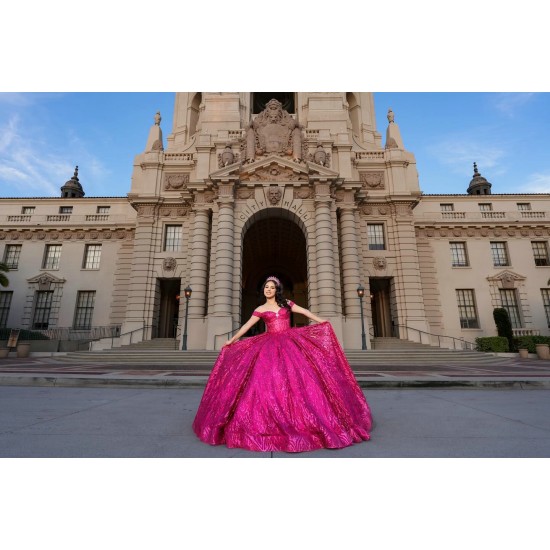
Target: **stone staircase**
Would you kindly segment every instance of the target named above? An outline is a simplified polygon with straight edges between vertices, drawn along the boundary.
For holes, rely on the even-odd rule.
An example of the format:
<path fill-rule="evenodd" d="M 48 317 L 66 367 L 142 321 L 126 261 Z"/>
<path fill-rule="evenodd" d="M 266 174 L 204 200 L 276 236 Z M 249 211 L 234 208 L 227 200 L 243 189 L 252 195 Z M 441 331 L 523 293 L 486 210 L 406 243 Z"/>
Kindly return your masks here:
<path fill-rule="evenodd" d="M 381 370 L 398 367 L 409 368 L 444 365 L 503 365 L 509 363 L 510 359 L 482 352 L 459 350 L 455 351 L 397 339 L 377 339 L 373 341 L 374 349 L 364 351 L 360 350 L 345 350 L 346 355 L 351 366 L 356 370 L 375 368 Z M 155 368 L 161 366 L 173 369 L 191 369 L 210 370 L 220 351 L 189 350 L 185 351 L 177 349 L 178 343 L 173 339 L 155 339 L 104 351 L 84 352 L 72 352 L 55 358 L 58 362 L 84 364 L 88 363 Z"/>

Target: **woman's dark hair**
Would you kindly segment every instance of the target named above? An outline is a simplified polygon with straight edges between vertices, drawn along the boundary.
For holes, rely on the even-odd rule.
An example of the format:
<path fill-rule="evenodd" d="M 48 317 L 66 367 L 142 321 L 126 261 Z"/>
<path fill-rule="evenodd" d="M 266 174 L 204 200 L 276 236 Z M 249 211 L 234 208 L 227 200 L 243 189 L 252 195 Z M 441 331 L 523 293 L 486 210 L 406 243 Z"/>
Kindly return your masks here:
<path fill-rule="evenodd" d="M 275 297 L 276 302 L 279 307 L 284 307 L 291 310 L 291 306 L 289 304 L 287 299 L 283 295 L 283 286 L 281 282 L 272 278 L 267 278 L 262 288 L 265 288 L 265 285 L 270 281 L 274 283 L 276 288 L 276 292 Z"/>

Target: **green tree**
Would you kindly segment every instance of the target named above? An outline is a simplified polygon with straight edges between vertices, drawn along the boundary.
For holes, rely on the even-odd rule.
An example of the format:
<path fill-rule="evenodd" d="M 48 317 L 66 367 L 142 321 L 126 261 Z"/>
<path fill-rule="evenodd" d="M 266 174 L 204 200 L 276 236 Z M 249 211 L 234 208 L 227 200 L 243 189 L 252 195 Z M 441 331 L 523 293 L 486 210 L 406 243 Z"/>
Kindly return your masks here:
<path fill-rule="evenodd" d="M 9 285 L 9 281 L 6 275 L 4 275 L 4 272 L 8 273 L 9 269 L 8 267 L 5 263 L 1 262 L 0 263 L 0 284 L 2 287 L 6 287 Z"/>
<path fill-rule="evenodd" d="M 493 317 L 496 325 L 498 336 L 507 338 L 509 343 L 509 348 L 511 352 L 515 349 L 513 331 L 512 326 L 508 312 L 505 308 L 495 308 L 493 311 Z"/>

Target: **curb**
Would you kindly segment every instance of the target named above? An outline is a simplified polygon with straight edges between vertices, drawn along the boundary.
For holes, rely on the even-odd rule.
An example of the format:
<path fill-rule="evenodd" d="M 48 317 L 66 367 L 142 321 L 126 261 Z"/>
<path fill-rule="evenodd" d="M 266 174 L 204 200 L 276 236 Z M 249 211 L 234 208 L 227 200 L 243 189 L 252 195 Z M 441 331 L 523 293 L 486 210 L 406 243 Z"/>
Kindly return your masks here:
<path fill-rule="evenodd" d="M 202 376 L 179 378 L 134 378 L 86 377 L 29 376 L 0 376 L 0 386 L 74 387 L 166 388 L 205 388 L 207 377 Z M 385 380 L 364 378 L 357 380 L 360 387 L 364 389 L 428 389 L 433 388 L 446 389 L 550 389 L 550 379 L 533 377 L 529 379 L 492 379 L 488 378 L 480 379 L 446 379 L 438 378 Z"/>

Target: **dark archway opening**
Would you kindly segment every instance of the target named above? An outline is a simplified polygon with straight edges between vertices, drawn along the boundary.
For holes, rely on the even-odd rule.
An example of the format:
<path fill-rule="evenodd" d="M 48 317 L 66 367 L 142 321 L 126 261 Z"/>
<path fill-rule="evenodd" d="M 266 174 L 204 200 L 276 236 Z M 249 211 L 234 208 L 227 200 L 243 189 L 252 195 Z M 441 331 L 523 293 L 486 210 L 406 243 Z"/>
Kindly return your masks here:
<path fill-rule="evenodd" d="M 295 92 L 254 92 L 252 95 L 252 113 L 256 114 L 260 113 L 264 110 L 266 105 L 271 99 L 275 99 L 281 102 L 284 110 L 291 114 L 296 113 L 295 104 Z"/>
<path fill-rule="evenodd" d="M 298 224 L 289 219 L 274 214 L 270 216 L 264 212 L 264 217 L 252 223 L 246 231 L 243 240 L 241 322 L 245 323 L 250 317 L 255 308 L 264 303 L 263 284 L 268 276 L 272 275 L 277 277 L 282 283 L 284 287 L 284 296 L 303 308 L 308 308 L 307 275 L 307 254 L 306 239 L 303 231 Z M 291 320 L 293 326 L 302 326 L 308 323 L 304 316 L 293 314 Z M 254 326 L 248 336 L 264 331 L 263 321 Z"/>

